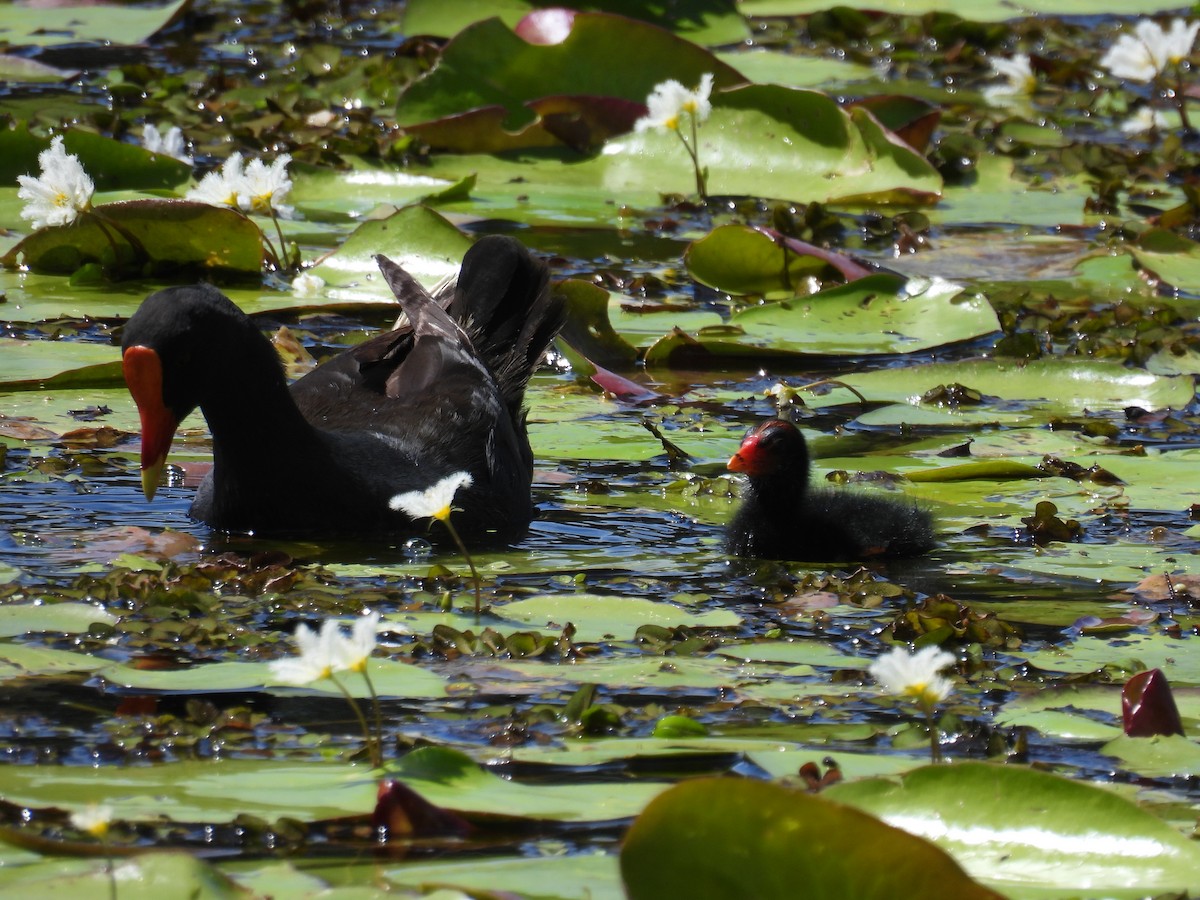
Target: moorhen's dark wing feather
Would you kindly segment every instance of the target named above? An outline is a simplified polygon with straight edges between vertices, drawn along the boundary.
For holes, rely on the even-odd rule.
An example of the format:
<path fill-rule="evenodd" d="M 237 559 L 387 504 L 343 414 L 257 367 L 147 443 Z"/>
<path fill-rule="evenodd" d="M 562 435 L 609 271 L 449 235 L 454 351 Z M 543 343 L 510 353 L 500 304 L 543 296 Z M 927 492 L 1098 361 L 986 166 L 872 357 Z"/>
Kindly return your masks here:
<path fill-rule="evenodd" d="M 806 443 L 801 433 L 792 423 L 774 419 L 750 430 L 728 467 L 750 476 L 741 505 L 726 529 L 726 548 L 732 555 L 814 561 L 849 561 L 873 558 L 899 558 L 919 555 L 935 547 L 931 515 L 911 501 L 846 490 L 812 489 L 809 485 L 810 466 Z"/>
<path fill-rule="evenodd" d="M 388 280 L 404 287 L 398 294 L 409 321 L 326 362 L 287 389 L 272 347 L 244 314 L 212 287 L 172 288 L 150 297 L 126 326 L 123 343 L 127 378 L 143 415 L 143 432 L 173 430 L 183 416 L 199 405 L 213 433 L 214 468 L 199 489 L 191 514 L 217 527 L 234 530 L 342 533 L 413 530 L 408 516 L 387 507 L 395 494 L 424 489 L 454 472 L 469 472 L 474 483 L 456 496 L 456 527 L 464 536 L 510 540 L 523 533 L 533 513 L 529 493 L 532 465 L 522 406 L 525 385 L 563 319 L 562 306 L 549 295 L 547 270 L 514 239 L 488 236 L 468 250 L 449 312 L 392 262 L 379 258 Z M 154 366 L 161 367 L 161 399 L 153 390 Z M 167 425 L 145 426 L 161 414 Z M 144 449 L 144 468 L 155 469 Z"/>

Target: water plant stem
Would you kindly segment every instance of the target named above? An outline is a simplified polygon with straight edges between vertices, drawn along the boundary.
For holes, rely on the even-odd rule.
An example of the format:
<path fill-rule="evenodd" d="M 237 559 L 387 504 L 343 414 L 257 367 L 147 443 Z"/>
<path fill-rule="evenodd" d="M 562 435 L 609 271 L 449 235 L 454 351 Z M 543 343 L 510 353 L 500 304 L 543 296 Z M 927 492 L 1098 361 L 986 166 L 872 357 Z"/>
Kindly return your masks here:
<path fill-rule="evenodd" d="M 380 740 L 372 737 L 371 730 L 361 707 L 342 682 L 334 674 L 330 673 L 327 678 L 337 687 L 349 704 L 360 724 L 373 767 L 378 769 L 382 764 L 382 757 Z"/>
<path fill-rule="evenodd" d="M 441 519 L 452 537 L 471 572 L 474 583 L 475 605 L 475 616 L 477 623 L 479 618 L 481 609 L 481 580 L 472 558 L 460 536 L 450 520 L 449 515 Z"/>

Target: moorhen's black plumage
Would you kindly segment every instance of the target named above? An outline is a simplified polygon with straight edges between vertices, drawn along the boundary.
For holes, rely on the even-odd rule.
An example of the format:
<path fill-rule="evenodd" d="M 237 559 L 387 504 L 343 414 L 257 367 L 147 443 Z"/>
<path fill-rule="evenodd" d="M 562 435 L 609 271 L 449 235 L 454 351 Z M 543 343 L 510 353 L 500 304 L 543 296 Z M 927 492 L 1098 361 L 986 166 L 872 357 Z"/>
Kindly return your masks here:
<path fill-rule="evenodd" d="M 790 422 L 774 419 L 751 429 L 727 465 L 730 470 L 748 475 L 749 481 L 742 504 L 727 528 L 726 546 L 729 553 L 744 556 L 813 561 L 844 561 L 915 556 L 928 551 L 935 545 L 930 514 L 911 502 L 857 492 L 815 488 L 809 486 L 810 464 L 806 443 L 800 431 Z"/>
<path fill-rule="evenodd" d="M 141 414 L 143 487 L 148 499 L 154 495 L 174 433 L 183 417 L 199 406 L 212 433 L 214 466 L 200 485 L 190 515 L 219 529 L 260 533 L 342 534 L 416 531 L 407 514 L 390 509 L 387 501 L 398 493 L 426 489 L 443 477 L 465 470 L 474 482 L 455 496 L 455 526 L 466 539 L 508 541 L 522 536 L 531 518 L 532 455 L 527 436 L 523 398 L 528 379 L 563 322 L 563 305 L 549 294 L 547 268 L 512 237 L 484 237 L 467 251 L 457 283 L 433 298 L 390 259 L 376 258 L 410 322 L 330 359 L 288 387 L 274 348 L 248 317 L 215 288 L 205 285 L 169 288 L 151 295 L 125 325 L 122 342 L 125 377 Z"/>

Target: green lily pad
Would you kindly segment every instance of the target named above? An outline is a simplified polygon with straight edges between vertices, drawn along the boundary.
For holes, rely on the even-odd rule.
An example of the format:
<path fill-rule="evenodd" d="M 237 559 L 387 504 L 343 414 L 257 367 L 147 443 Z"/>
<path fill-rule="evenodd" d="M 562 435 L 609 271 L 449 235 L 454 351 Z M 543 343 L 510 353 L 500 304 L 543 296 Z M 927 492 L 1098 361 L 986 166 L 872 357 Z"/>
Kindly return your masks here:
<path fill-rule="evenodd" d="M 176 188 L 192 177 L 192 167 L 169 156 L 153 154 L 138 144 L 131 144 L 78 128 L 68 128 L 62 135 L 62 145 L 67 152 L 77 157 L 98 191 L 147 190 Z M 50 147 L 50 138 L 36 137 L 25 126 L 0 132 L 0 185 L 16 184 L 18 175 L 36 175 L 38 171 L 37 155 Z"/>
<path fill-rule="evenodd" d="M 110 346 L 78 342 L 22 341 L 0 337 L 0 388 L 7 391 L 35 389 L 63 389 L 121 384 L 122 376 L 117 349 Z"/>
<path fill-rule="evenodd" d="M 53 675 L 90 672 L 107 665 L 108 661 L 80 653 L 22 644 L 0 643 L 0 680 L 6 681 L 24 676 Z"/>
<path fill-rule="evenodd" d="M 1116 662 L 1129 663 L 1138 671 L 1153 668 L 1160 668 L 1172 685 L 1200 685 L 1200 660 L 1193 651 L 1193 642 L 1160 634 L 1130 634 L 1115 638 L 1084 636 L 1059 647 L 1033 651 L 1012 651 L 1012 654 L 1045 671 L 1067 673 L 1083 673 L 1099 671 Z"/>
<path fill-rule="evenodd" d="M 603 821 L 633 815 L 664 788 L 664 784 L 652 782 L 626 783 L 619 785 L 599 783 L 571 783 L 551 785 L 532 785 L 515 782 L 486 771 L 464 754 L 441 747 L 425 747 L 414 751 L 386 767 L 388 776 L 400 780 L 433 804 L 459 811 L 486 812 L 554 819 L 561 821 Z"/>
<path fill-rule="evenodd" d="M 217 662 L 184 669 L 168 670 L 145 670 L 126 665 L 106 665 L 95 673 L 113 686 L 127 690 L 154 691 L 170 693 L 268 690 L 272 693 L 310 692 L 342 697 L 342 692 L 327 679 L 302 687 L 282 686 L 272 673 L 267 663 Z M 445 679 L 425 668 L 388 659 L 371 659 L 369 672 L 376 694 L 382 698 L 431 699 L 446 696 Z M 365 681 L 354 673 L 340 673 L 338 677 L 346 691 L 358 698 L 370 697 Z"/>
<path fill-rule="evenodd" d="M 382 869 L 382 876 L 392 885 L 422 890 L 433 884 L 467 893 L 476 892 L 481 896 L 491 893 L 511 892 L 514 897 L 543 897 L 551 885 L 554 897 L 563 900 L 625 900 L 626 896 L 620 881 L 617 856 L 596 853 L 514 858 L 478 858 L 411 863 Z"/>
<path fill-rule="evenodd" d="M 535 596 L 507 603 L 496 608 L 503 618 L 539 628 L 546 626 L 559 630 L 570 621 L 576 628 L 576 640 L 589 642 L 614 639 L 632 640 L 636 629 L 642 625 L 651 624 L 669 628 L 684 626 L 692 628 L 733 628 L 741 624 L 741 617 L 729 610 L 714 610 L 698 613 L 669 604 L 640 598 L 579 593 Z"/>
<path fill-rule="evenodd" d="M 227 822 L 244 813 L 270 820 L 285 816 L 305 820 L 369 813 L 375 804 L 377 784 L 369 768 L 326 763 L 291 763 L 280 760 L 218 759 L 201 761 L 190 760 L 144 768 L 57 766 L 15 767 L 5 784 L 5 800 L 36 806 L 53 805 L 72 808 L 91 802 L 112 805 L 115 819 L 157 821 L 165 815 L 178 822 Z"/>
<path fill-rule="evenodd" d="M 115 878 L 122 884 L 120 895 L 127 900 L 150 900 L 167 896 L 185 896 L 199 900 L 230 900 L 243 895 L 236 882 L 213 866 L 186 852 L 165 850 L 126 858 L 112 864 L 114 872 L 108 871 L 109 864 L 102 860 L 60 860 L 37 865 L 10 867 L 0 871 L 0 891 L 32 900 L 48 900 L 68 894 L 99 897 L 109 895 Z"/>
<path fill-rule="evenodd" d="M 1200 244 L 1166 229 L 1156 228 L 1148 230 L 1139 236 L 1137 242 L 1125 246 L 1142 268 L 1174 288 L 1194 292 L 1200 289 Z"/>
<path fill-rule="evenodd" d="M 334 253 L 324 258 L 311 272 L 325 280 L 330 287 L 327 293 L 331 298 L 344 300 L 375 299 L 394 302 L 394 297 L 380 273 L 373 256 L 380 253 L 400 265 L 428 289 L 447 277 L 457 274 L 464 254 L 471 244 L 471 240 L 437 212 L 422 206 L 409 206 L 381 219 L 364 222 L 350 234 Z"/>
<path fill-rule="evenodd" d="M 263 260 L 262 234 L 255 223 L 235 210 L 187 200 L 142 199 L 102 204 L 69 225 L 43 228 L 27 236 L 0 259 L 0 264 L 10 267 L 24 265 L 36 271 L 70 275 L 87 262 L 111 262 L 113 241 L 120 250 L 156 268 L 190 268 L 194 270 L 259 274 Z M 137 250 L 131 250 L 130 238 L 137 242 Z"/>
<path fill-rule="evenodd" d="M 191 5 L 191 0 L 177 0 L 164 6 L 155 7 L 96 4 L 60 5 L 49 7 L 42 5 L 21 6 L 13 4 L 7 5 L 4 16 L 0 23 L 0 42 L 15 46 L 54 46 L 62 44 L 96 43 L 139 45 L 176 20 Z"/>
<path fill-rule="evenodd" d="M 799 884 L 806 898 L 922 898 L 941 895 L 968 898 L 999 898 L 997 894 L 973 882 L 950 856 L 923 840 L 849 807 L 781 785 L 738 779 L 696 779 L 677 785 L 653 801 L 631 826 L 621 850 L 621 870 L 630 900 L 679 896 L 702 898 L 749 897 L 766 899 L 796 897 Z"/>
<path fill-rule="evenodd" d="M 775 295 L 794 295 L 796 288 L 806 277 L 820 273 L 827 265 L 823 260 L 786 251 L 767 235 L 758 230 L 743 225 L 723 225 L 689 246 L 684 257 L 689 273 L 700 282 L 716 289 L 736 294 Z"/>
<path fill-rule="evenodd" d="M 899 15 L 918 16 L 930 13 L 950 13 L 979 21 L 1002 21 L 1034 15 L 1094 15 L 1102 12 L 1109 15 L 1150 15 L 1178 8 L 1168 0 L 1105 0 L 1101 8 L 1091 0 L 1027 0 L 1018 8 L 1003 0 L 982 0 L 966 8 L 954 0 L 870 0 L 870 9 Z M 839 0 L 739 0 L 739 8 L 746 16 L 803 16 L 845 5 Z"/>
<path fill-rule="evenodd" d="M 700 127 L 698 149 L 701 165 L 707 168 L 709 194 L 776 198 L 801 202 L 828 202 L 925 203 L 937 198 L 943 185 L 940 176 L 925 159 L 894 137 L 864 110 L 845 111 L 831 98 L 818 92 L 771 85 L 748 85 L 714 94 L 712 116 Z M 653 190 L 663 193 L 691 194 L 695 189 L 693 168 L 676 134 L 649 130 L 610 139 L 600 157 L 581 166 L 599 169 L 604 190 L 613 192 Z M 746 159 L 755 159 L 755 166 L 745 166 Z"/>
<path fill-rule="evenodd" d="M 999 324 L 989 303 L 981 296 L 963 296 L 963 287 L 949 282 L 905 279 L 889 274 L 877 274 L 801 299 L 751 307 L 734 315 L 730 323 L 745 330 L 746 341 L 758 347 L 814 353 L 853 353 L 857 354 L 914 352 L 979 337 L 999 329 Z"/>
<path fill-rule="evenodd" d="M 1121 734 L 1102 746 L 1100 752 L 1109 756 L 1116 757 L 1127 770 L 1146 777 L 1200 777 L 1200 744 L 1179 735 L 1161 735 L 1150 737 L 1131 737 Z"/>
<path fill-rule="evenodd" d="M 95 604 L 66 602 L 50 604 L 0 604 L 0 637 L 9 637 L 27 634 L 48 632 L 71 634 L 87 632 L 91 626 L 98 623 L 112 625 L 119 618 Z"/>
<path fill-rule="evenodd" d="M 806 297 L 747 308 L 732 317 L 728 326 L 701 331 L 695 338 L 676 332 L 653 344 L 644 355 L 647 366 L 697 368 L 768 359 L 801 360 L 844 353 L 863 355 L 917 352 L 978 337 L 998 329 L 996 314 L 983 296 L 962 297 L 962 287 L 945 282 L 913 280 L 890 274 L 877 274 Z"/>
<path fill-rule="evenodd" d="M 935 842 L 951 854 L 972 876 L 1016 896 L 1046 896 L 1050 890 L 1075 897 L 1137 897 L 1149 892 L 1192 891 L 1200 882 L 1200 847 L 1151 813 L 1110 792 L 1082 782 L 1020 766 L 1002 766 L 984 763 L 962 763 L 917 769 L 896 782 L 875 779 L 834 785 L 822 795 L 860 808 Z"/>
<path fill-rule="evenodd" d="M 939 385 L 960 384 L 1007 401 L 1037 402 L 1040 414 L 1047 416 L 1068 412 L 1077 413 L 1087 410 L 1120 409 L 1135 405 L 1147 409 L 1182 408 L 1192 401 L 1193 387 L 1191 378 L 1157 376 L 1112 362 L 1071 358 L 1029 361 L 977 360 L 907 366 L 903 368 L 842 375 L 839 379 L 856 388 L 870 400 L 916 404 L 922 395 Z M 806 400 L 816 408 L 856 401 L 852 393 L 835 387 L 827 393 Z"/>

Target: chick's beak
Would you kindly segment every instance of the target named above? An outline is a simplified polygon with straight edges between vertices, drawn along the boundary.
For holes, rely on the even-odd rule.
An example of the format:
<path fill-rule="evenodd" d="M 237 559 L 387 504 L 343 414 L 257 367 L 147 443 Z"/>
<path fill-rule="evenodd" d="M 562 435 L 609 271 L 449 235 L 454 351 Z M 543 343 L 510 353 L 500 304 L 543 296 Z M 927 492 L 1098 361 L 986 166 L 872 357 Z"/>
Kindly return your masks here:
<path fill-rule="evenodd" d="M 142 443 L 141 464 L 143 492 L 148 500 L 152 500 L 157 490 L 173 438 L 178 426 L 178 419 L 163 402 L 161 360 L 156 351 L 144 346 L 133 346 L 124 351 L 122 361 L 124 377 L 140 414 Z"/>

